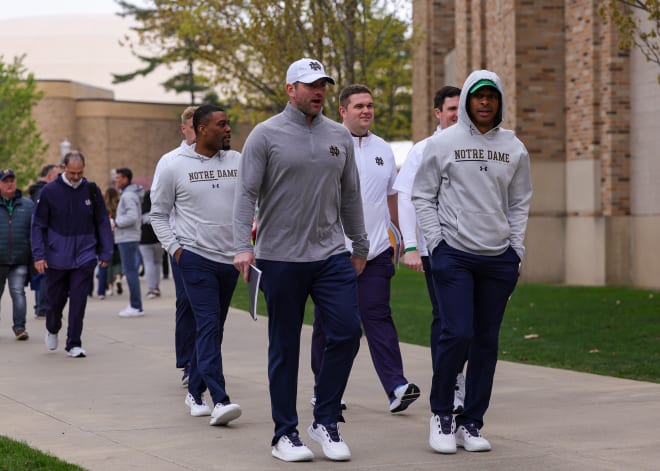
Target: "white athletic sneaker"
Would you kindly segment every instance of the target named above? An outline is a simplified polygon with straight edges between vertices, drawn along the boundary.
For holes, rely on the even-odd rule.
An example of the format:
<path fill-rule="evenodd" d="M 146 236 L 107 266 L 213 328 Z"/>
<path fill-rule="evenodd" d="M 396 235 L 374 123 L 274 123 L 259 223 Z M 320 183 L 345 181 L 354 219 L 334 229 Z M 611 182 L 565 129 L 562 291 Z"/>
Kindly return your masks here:
<path fill-rule="evenodd" d="M 465 378 L 463 374 L 459 373 L 456 378 L 456 382 L 455 389 L 453 407 L 453 413 L 458 414 L 462 413 L 464 409 L 465 389 Z"/>
<path fill-rule="evenodd" d="M 390 400 L 389 408 L 391 413 L 395 413 L 400 412 L 408 408 L 408 406 L 420 396 L 420 390 L 418 386 L 413 383 L 409 383 L 398 386 L 393 392 L 393 394 Z"/>
<path fill-rule="evenodd" d="M 140 310 L 129 305 L 117 314 L 121 317 L 139 317 L 144 315 L 144 314 L 143 310 Z"/>
<path fill-rule="evenodd" d="M 45 343 L 48 349 L 51 350 L 56 350 L 58 347 L 58 334 L 53 334 L 48 331 L 47 330 L 45 337 Z"/>
<path fill-rule="evenodd" d="M 344 441 L 339 432 L 336 423 L 325 425 L 314 423 L 309 426 L 307 430 L 310 437 L 322 446 L 323 454 L 329 459 L 336 461 L 345 461 L 350 460 L 351 456 L 350 450 L 348 446 Z"/>
<path fill-rule="evenodd" d="M 212 412 L 206 401 L 204 397 L 201 398 L 201 403 L 197 403 L 192 395 L 193 394 L 188 393 L 184 402 L 190 409 L 190 415 L 196 417 L 206 416 L 210 416 Z"/>
<path fill-rule="evenodd" d="M 242 413 L 240 406 L 237 404 L 230 403 L 226 404 L 219 403 L 215 405 L 215 406 L 212 412 L 210 421 L 210 425 L 226 425 L 231 421 L 237 419 Z"/>
<path fill-rule="evenodd" d="M 450 454 L 456 453 L 456 439 L 454 434 L 455 428 L 455 423 L 452 415 L 441 416 L 435 415 L 430 418 L 430 428 L 429 443 L 432 449 L 439 453 Z"/>
<path fill-rule="evenodd" d="M 481 436 L 479 428 L 473 423 L 469 423 L 458 426 L 455 437 L 457 446 L 463 447 L 467 451 L 474 452 L 491 451 L 491 446 L 487 439 Z"/>
<path fill-rule="evenodd" d="M 314 454 L 301 440 L 298 432 L 291 432 L 291 433 L 281 436 L 277 443 L 272 448 L 272 456 L 281 460 L 290 462 L 305 461 L 309 461 L 314 458 Z"/>
<path fill-rule="evenodd" d="M 86 353 L 85 350 L 80 347 L 75 346 L 77 347 L 73 347 L 67 352 L 68 356 L 76 358 L 82 358 L 86 357 Z"/>

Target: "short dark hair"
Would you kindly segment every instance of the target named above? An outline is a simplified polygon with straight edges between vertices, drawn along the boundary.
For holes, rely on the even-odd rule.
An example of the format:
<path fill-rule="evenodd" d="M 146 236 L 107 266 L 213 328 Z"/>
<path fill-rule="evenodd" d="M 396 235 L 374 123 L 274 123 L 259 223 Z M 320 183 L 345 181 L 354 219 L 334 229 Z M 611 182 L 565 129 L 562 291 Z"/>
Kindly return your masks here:
<path fill-rule="evenodd" d="M 132 180 L 133 175 L 131 170 L 129 168 L 123 167 L 121 168 L 117 168 L 115 171 L 116 174 L 119 174 L 127 178 L 130 184 Z"/>
<path fill-rule="evenodd" d="M 63 166 L 67 166 L 72 160 L 75 161 L 81 161 L 84 167 L 85 165 L 85 158 L 82 152 L 76 151 L 72 151 L 65 154 L 65 155 L 62 160 L 60 165 Z"/>
<path fill-rule="evenodd" d="M 206 125 L 209 121 L 209 115 L 215 112 L 225 112 L 225 109 L 213 104 L 205 104 L 198 107 L 195 111 L 193 115 L 193 128 L 196 134 L 197 134 L 200 124 Z"/>
<path fill-rule="evenodd" d="M 344 88 L 341 92 L 339 98 L 339 102 L 340 106 L 345 107 L 348 105 L 349 101 L 351 95 L 356 94 L 367 93 L 373 97 L 373 93 L 366 85 L 360 84 L 353 84 Z"/>
<path fill-rule="evenodd" d="M 55 168 L 56 168 L 56 165 L 52 164 L 47 164 L 42 167 L 42 168 L 39 175 L 42 179 L 43 178 L 47 177 L 50 172 Z"/>
<path fill-rule="evenodd" d="M 445 86 L 436 92 L 434 99 L 434 109 L 442 110 L 443 105 L 446 98 L 457 96 L 460 96 L 461 89 L 454 86 Z"/>

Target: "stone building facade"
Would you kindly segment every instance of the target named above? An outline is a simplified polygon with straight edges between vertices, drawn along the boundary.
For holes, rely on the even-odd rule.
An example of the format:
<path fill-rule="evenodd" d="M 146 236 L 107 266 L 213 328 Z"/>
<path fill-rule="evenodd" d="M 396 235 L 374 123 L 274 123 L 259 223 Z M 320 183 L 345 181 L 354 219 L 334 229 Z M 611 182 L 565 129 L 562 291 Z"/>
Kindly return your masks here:
<path fill-rule="evenodd" d="M 598 16 L 598 0 L 413 0 L 414 27 L 418 40 L 413 59 L 413 139 L 418 140 L 430 134 L 435 126 L 431 111 L 432 96 L 437 89 L 446 84 L 461 85 L 471 70 L 485 68 L 495 71 L 502 78 L 507 99 L 507 113 L 504 126 L 514 130 L 527 146 L 531 156 L 534 193 L 526 241 L 527 251 L 523 267 L 523 280 L 530 282 L 546 282 L 585 285 L 627 285 L 660 289 L 660 252 L 655 248 L 660 235 L 660 140 L 657 126 L 660 116 L 660 87 L 657 82 L 658 65 L 646 62 L 639 52 L 618 50 L 616 30 Z"/>
<path fill-rule="evenodd" d="M 39 80 L 38 89 L 44 92 L 44 97 L 32 111 L 43 139 L 49 146 L 45 159 L 46 163 L 57 163 L 61 160 L 60 143 L 65 140 L 69 141 L 72 149 L 81 151 L 86 157 L 85 177 L 94 181 L 103 189 L 112 184 L 111 173 L 113 168 L 126 167 L 131 169 L 137 182 L 150 182 L 156 165 L 161 156 L 179 145 L 183 137 L 179 129 L 180 117 L 186 105 L 116 101 L 112 91 L 71 81 Z M 242 147 L 247 131 L 245 126 L 233 127 L 232 146 L 238 149 Z"/>

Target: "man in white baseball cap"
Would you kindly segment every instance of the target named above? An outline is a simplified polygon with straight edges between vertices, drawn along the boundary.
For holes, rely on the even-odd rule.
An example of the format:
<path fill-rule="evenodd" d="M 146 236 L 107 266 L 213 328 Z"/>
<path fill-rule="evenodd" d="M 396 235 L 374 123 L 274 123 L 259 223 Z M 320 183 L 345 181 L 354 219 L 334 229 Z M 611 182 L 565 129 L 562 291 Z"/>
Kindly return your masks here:
<path fill-rule="evenodd" d="M 325 73 L 323 65 L 318 60 L 307 58 L 302 58 L 290 65 L 287 71 L 286 78 L 286 84 L 292 84 L 299 82 L 310 84 L 322 78 L 326 78 L 326 81 L 334 85 L 335 83 L 334 79 Z"/>
<path fill-rule="evenodd" d="M 354 144 L 348 129 L 322 115 L 327 83 L 335 83 L 318 61 L 305 58 L 295 62 L 288 68 L 285 87 L 290 101 L 282 112 L 257 125 L 245 141 L 239 168 L 233 215 L 235 250 L 234 266 L 247 278 L 252 263 L 262 270 L 261 287 L 267 301 L 269 345 L 268 350 L 268 369 L 272 415 L 275 427 L 271 444 L 273 457 L 286 461 L 310 461 L 315 455 L 303 442 L 298 432 L 297 392 L 300 338 L 306 300 L 311 295 L 317 305 L 327 341 L 318 375 L 317 397 L 312 424 L 307 428 L 310 438 L 321 445 L 324 455 L 331 460 L 342 461 L 351 459 L 350 450 L 339 432 L 337 423 L 342 421 L 340 403 L 360 341 L 361 329 L 358 308 L 357 277 L 365 267 L 369 246 L 364 222 L 358 172 L 355 161 Z M 257 200 L 259 205 L 256 243 L 251 245 L 251 232 Z M 346 251 L 344 234 L 352 241 L 353 253 Z"/>

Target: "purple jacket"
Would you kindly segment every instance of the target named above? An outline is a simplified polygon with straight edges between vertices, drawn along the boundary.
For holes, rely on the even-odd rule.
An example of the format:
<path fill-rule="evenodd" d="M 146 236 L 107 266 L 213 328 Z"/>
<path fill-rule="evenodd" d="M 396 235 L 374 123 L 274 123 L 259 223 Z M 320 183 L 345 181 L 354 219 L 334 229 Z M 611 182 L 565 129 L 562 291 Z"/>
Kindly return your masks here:
<path fill-rule="evenodd" d="M 90 198 L 90 188 L 86 179 L 75 189 L 65 183 L 60 176 L 42 189 L 32 217 L 31 238 L 33 259 L 36 261 L 45 259 L 49 268 L 64 270 L 77 268 L 86 263 L 97 258 L 101 261 L 110 262 L 113 251 L 113 237 L 107 210 L 100 190 L 96 187 L 96 198 Z M 93 214 L 96 219 L 96 230 L 93 218 Z"/>

